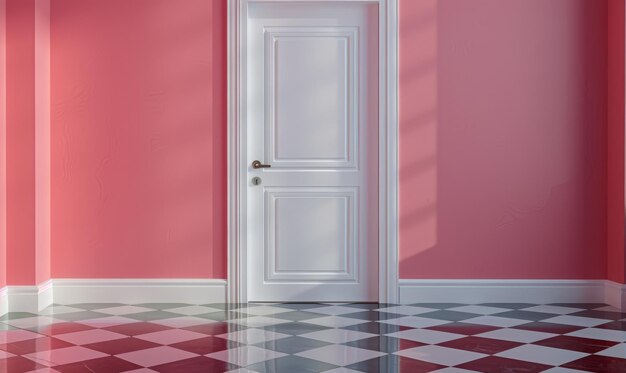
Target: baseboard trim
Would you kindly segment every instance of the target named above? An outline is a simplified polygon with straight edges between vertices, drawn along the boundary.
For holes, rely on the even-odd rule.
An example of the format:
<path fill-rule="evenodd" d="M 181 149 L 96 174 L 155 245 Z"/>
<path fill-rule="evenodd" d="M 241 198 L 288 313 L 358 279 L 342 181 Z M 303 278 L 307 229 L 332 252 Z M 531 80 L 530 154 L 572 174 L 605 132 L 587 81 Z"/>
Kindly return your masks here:
<path fill-rule="evenodd" d="M 38 285 L 37 298 L 37 307 L 39 311 L 53 304 L 53 296 L 52 279 Z"/>
<path fill-rule="evenodd" d="M 605 286 L 605 302 L 610 305 L 619 309 L 626 310 L 626 285 L 607 280 Z"/>
<path fill-rule="evenodd" d="M 52 296 L 52 284 L 50 280 L 37 285 L 29 286 L 6 286 L 6 312 L 28 312 L 35 313 L 51 305 L 53 301 Z"/>
<path fill-rule="evenodd" d="M 0 288 L 0 316 L 4 315 L 9 312 L 8 301 L 8 289 L 5 285 L 5 287 Z"/>
<path fill-rule="evenodd" d="M 576 303 L 589 302 L 605 302 L 605 280 L 599 280 L 450 280 L 406 280 L 399 280 L 400 302 L 404 304 L 424 302 L 453 302 L 474 304 L 478 303 L 499 302 L 524 302 L 541 304 L 545 303 L 566 302 Z"/>
<path fill-rule="evenodd" d="M 0 316 L 10 312 L 37 312 L 52 304 L 103 303 L 179 303 L 200 304 L 226 302 L 227 281 L 222 279 L 54 279 L 35 286 L 7 286 L 0 289 Z M 604 280 L 427 280 L 401 279 L 399 283 L 400 303 L 406 304 L 425 302 L 453 302 L 470 304 L 496 302 L 525 302 L 538 304 L 559 302 L 570 303 L 600 302 L 622 309 L 626 309 L 626 285 Z"/>
<path fill-rule="evenodd" d="M 30 313 L 38 312 L 38 286 L 33 286 L 14 285 L 10 286 L 7 286 L 8 312 L 32 312 Z"/>
<path fill-rule="evenodd" d="M 53 279 L 52 286 L 54 303 L 61 304 L 94 303 L 101 302 L 124 303 L 132 304 L 156 302 L 161 303 L 181 303 L 198 304 L 226 302 L 227 281 L 222 279 Z"/>

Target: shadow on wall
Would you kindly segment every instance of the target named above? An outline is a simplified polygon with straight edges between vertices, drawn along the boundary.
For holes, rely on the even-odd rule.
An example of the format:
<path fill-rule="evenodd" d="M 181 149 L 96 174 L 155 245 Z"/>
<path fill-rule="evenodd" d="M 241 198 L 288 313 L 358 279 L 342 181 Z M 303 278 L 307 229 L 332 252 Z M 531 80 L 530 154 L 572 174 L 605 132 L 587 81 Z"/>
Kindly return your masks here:
<path fill-rule="evenodd" d="M 592 0 L 485 0 L 468 2 L 463 0 L 400 1 L 400 278 L 465 278 L 582 279 L 605 278 L 606 273 L 606 170 L 606 17 L 606 3 Z"/>

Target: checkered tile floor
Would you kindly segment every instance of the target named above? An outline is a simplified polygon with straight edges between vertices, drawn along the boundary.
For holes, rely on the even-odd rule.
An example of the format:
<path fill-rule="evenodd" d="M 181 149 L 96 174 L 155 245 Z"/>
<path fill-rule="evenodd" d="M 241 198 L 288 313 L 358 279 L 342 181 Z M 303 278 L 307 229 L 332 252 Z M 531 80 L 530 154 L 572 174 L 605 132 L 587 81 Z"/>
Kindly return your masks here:
<path fill-rule="evenodd" d="M 603 304 L 485 304 L 475 305 L 430 303 L 405 305 L 359 304 L 217 304 L 199 305 L 177 304 L 95 304 L 55 305 L 38 314 L 12 313 L 0 318 L 0 372 L 334 372 L 553 372 L 626 372 L 626 314 Z"/>

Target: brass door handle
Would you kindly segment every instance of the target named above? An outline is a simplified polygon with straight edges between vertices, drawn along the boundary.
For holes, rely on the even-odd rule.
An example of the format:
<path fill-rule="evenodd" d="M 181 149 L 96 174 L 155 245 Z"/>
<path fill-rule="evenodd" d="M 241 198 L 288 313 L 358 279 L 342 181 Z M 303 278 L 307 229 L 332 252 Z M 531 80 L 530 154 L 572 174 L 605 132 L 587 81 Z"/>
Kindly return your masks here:
<path fill-rule="evenodd" d="M 265 168 L 269 168 L 272 166 L 268 164 L 263 164 L 258 160 L 256 160 L 252 162 L 252 166 L 254 169 Z"/>

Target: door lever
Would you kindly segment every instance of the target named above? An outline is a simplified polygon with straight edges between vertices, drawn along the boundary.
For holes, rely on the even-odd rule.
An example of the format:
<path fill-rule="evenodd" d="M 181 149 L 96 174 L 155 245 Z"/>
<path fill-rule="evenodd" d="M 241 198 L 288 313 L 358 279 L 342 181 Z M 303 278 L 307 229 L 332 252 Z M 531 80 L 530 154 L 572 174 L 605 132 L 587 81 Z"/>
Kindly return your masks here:
<path fill-rule="evenodd" d="M 256 160 L 252 162 L 252 166 L 254 169 L 265 168 L 269 168 L 272 166 L 269 164 L 263 164 L 258 160 Z"/>

